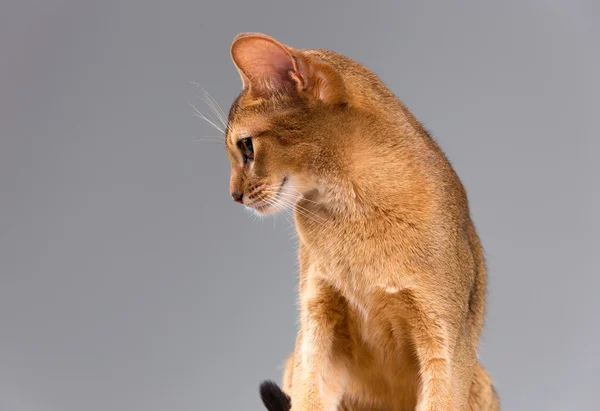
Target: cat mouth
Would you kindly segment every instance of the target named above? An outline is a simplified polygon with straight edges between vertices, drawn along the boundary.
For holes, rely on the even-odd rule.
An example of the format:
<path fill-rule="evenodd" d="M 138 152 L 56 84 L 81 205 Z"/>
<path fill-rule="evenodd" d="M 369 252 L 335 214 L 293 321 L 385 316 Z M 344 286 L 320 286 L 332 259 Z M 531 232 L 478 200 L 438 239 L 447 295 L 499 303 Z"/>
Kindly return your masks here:
<path fill-rule="evenodd" d="M 252 206 L 253 209 L 259 213 L 264 213 L 268 210 L 276 207 L 279 205 L 278 201 L 282 194 L 285 185 L 288 181 L 288 177 L 285 175 L 277 191 L 271 198 L 268 203 L 257 204 Z"/>

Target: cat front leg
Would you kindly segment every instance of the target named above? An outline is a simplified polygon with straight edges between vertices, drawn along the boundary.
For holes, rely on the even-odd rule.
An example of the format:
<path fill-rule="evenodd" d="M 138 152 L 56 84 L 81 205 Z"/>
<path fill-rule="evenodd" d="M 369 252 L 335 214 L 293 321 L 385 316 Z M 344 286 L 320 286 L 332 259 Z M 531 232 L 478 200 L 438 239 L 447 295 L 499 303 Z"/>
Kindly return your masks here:
<path fill-rule="evenodd" d="M 340 294 L 324 281 L 312 275 L 306 278 L 301 295 L 301 328 L 295 350 L 293 379 L 291 390 L 292 404 L 292 411 L 336 411 L 341 401 L 345 389 L 346 379 L 344 363 L 342 353 L 338 347 L 340 343 L 339 331 L 343 326 L 346 313 L 344 301 Z M 308 271 L 314 273 L 314 268 Z"/>
<path fill-rule="evenodd" d="M 474 362 L 474 351 L 469 348 L 468 339 L 459 337 L 456 319 L 444 314 L 431 304 L 432 298 L 425 298 L 412 290 L 403 290 L 397 296 L 403 304 L 403 311 L 409 321 L 412 338 L 419 363 L 421 382 L 421 386 L 416 411 L 458 411 L 468 409 L 468 399 L 472 378 L 472 369 Z"/>

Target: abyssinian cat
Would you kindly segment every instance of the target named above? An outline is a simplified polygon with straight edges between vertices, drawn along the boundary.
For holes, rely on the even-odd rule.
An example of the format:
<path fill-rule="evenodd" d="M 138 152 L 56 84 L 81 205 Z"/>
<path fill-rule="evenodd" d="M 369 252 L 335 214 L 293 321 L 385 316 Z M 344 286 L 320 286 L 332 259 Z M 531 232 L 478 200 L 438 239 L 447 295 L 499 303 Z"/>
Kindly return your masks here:
<path fill-rule="evenodd" d="M 470 216 L 465 189 L 441 150 L 411 113 L 372 72 L 352 60 L 328 50 L 297 50 L 260 33 L 239 34 L 231 45 L 231 57 L 241 77 L 243 90 L 230 109 L 225 141 L 231 168 L 230 192 L 234 200 L 265 216 L 292 206 L 299 240 L 300 283 L 300 327 L 295 347 L 287 362 L 283 380 L 283 393 L 271 382 L 260 389 L 269 410 L 291 409 L 295 411 L 499 410 L 499 401 L 488 375 L 478 361 L 476 352 L 485 314 L 486 272 L 482 248 Z"/>

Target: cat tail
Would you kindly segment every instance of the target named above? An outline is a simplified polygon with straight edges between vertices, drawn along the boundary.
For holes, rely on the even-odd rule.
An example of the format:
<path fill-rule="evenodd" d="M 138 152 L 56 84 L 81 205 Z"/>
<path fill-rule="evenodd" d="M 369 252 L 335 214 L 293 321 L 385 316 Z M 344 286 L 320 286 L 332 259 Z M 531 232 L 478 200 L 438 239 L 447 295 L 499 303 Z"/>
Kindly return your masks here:
<path fill-rule="evenodd" d="M 275 382 L 266 380 L 262 382 L 259 389 L 261 398 L 263 403 L 268 411 L 289 411 L 291 408 L 291 398 L 281 390 L 281 389 Z"/>

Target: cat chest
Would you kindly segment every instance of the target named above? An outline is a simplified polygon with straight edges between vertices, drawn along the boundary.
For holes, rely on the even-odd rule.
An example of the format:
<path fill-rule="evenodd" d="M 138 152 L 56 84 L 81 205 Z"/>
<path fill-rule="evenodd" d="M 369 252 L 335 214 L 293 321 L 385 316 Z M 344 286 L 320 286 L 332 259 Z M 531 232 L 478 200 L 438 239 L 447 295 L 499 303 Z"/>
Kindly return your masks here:
<path fill-rule="evenodd" d="M 338 341 L 345 339 L 344 347 L 349 347 L 347 361 L 350 380 L 356 383 L 357 389 L 362 390 L 372 387 L 383 390 L 381 397 L 387 397 L 383 392 L 388 393 L 392 399 L 395 393 L 400 392 L 411 393 L 415 392 L 415 383 L 417 379 L 417 370 L 416 357 L 411 339 L 410 327 L 400 310 L 396 310 L 388 305 L 375 303 L 369 304 L 361 304 L 348 302 L 348 313 L 343 331 L 338 336 Z M 398 370 L 404 370 L 400 376 Z"/>

